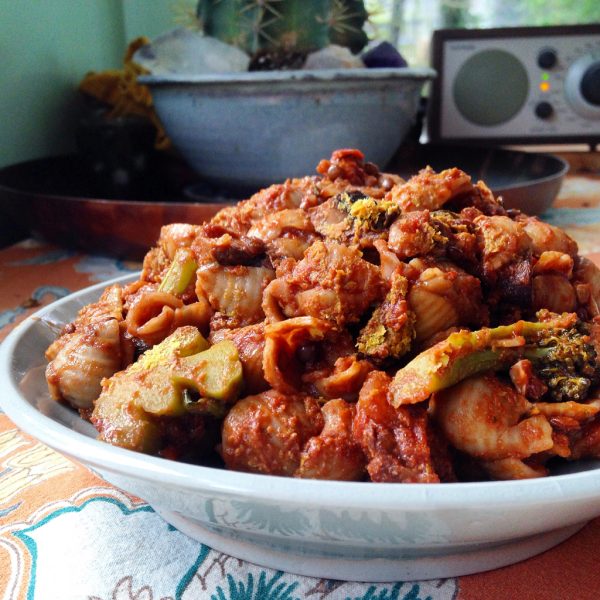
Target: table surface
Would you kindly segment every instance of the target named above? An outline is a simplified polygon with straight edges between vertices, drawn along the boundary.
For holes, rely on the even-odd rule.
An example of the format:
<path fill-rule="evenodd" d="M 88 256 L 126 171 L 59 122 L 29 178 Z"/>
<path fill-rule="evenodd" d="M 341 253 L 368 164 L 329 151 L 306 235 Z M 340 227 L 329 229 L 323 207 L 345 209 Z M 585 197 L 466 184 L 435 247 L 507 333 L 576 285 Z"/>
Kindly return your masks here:
<path fill-rule="evenodd" d="M 83 466 L 65 458 L 18 430 L 0 410 L 0 600 L 38 599 L 139 600 L 213 599 L 218 600 L 451 600 L 560 599 L 600 599 L 600 572 L 596 559 L 600 535 L 600 519 L 591 522 L 566 542 L 536 557 L 511 566 L 475 575 L 433 581 L 366 584 L 308 578 L 267 569 L 224 555 L 190 539 L 166 524 L 147 504 L 113 487 Z M 18 323 L 40 307 L 83 287 L 139 269 L 139 264 L 77 253 L 31 240 L 0 250 L 0 341 Z M 600 175 L 568 176 L 555 203 L 543 218 L 564 228 L 579 243 L 580 252 L 600 262 Z"/>

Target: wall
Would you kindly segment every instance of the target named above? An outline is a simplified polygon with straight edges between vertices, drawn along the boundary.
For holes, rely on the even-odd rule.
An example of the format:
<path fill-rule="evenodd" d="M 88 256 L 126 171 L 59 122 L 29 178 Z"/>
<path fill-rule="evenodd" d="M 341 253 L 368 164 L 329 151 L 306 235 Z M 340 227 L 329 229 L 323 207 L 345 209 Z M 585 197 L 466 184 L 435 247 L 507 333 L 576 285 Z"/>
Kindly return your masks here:
<path fill-rule="evenodd" d="M 29 159 L 64 153 L 74 150 L 73 139 L 77 84 L 87 71 L 120 67 L 127 42 L 141 34 L 152 37 L 174 26 L 172 0 L 0 0 L 0 135 L 0 167 Z"/>

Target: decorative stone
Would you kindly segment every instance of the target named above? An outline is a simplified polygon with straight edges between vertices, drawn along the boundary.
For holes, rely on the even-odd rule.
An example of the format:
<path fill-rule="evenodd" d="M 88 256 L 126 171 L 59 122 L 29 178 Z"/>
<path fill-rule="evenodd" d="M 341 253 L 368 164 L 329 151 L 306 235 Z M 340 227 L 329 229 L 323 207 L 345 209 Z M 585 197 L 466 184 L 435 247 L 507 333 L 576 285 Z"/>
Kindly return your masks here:
<path fill-rule="evenodd" d="M 365 65 L 370 68 L 386 68 L 407 67 L 408 63 L 396 48 L 390 43 L 385 41 L 373 46 L 362 54 L 362 60 Z"/>
<path fill-rule="evenodd" d="M 308 55 L 305 63 L 303 69 L 329 69 L 352 68 L 364 68 L 364 64 L 360 57 L 352 54 L 348 48 L 336 45 L 330 45 Z"/>
<path fill-rule="evenodd" d="M 149 44 L 140 48 L 134 55 L 134 61 L 150 71 L 152 75 L 178 74 L 189 75 L 196 75 L 214 73 L 226 73 L 247 71 L 250 60 L 249 56 L 241 50 L 212 37 L 206 36 L 199 32 L 183 28 L 176 28 L 158 37 Z"/>

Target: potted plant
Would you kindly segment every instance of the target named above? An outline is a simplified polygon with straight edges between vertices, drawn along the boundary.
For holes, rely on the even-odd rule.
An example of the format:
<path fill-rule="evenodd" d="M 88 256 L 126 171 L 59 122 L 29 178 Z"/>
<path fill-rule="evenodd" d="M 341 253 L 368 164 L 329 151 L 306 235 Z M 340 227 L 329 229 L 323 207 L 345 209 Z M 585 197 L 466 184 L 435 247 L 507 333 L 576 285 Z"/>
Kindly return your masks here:
<path fill-rule="evenodd" d="M 382 68 L 367 68 L 369 54 L 357 55 L 369 41 L 364 30 L 367 14 L 362 0 L 199 0 L 196 11 L 201 33 L 181 30 L 170 33 L 137 51 L 134 57 L 150 74 L 137 77 L 140 83 L 149 86 L 158 116 L 174 146 L 202 178 L 211 183 L 238 190 L 251 191 L 271 183 L 312 172 L 320 159 L 341 147 L 358 147 L 371 160 L 381 165 L 387 164 L 415 120 L 423 84 L 435 75 L 430 69 L 411 69 L 396 62 Z"/>
<path fill-rule="evenodd" d="M 196 13 L 200 26 L 205 34 L 242 49 L 255 58 L 251 64 L 259 68 L 296 68 L 302 65 L 307 53 L 332 44 L 348 48 L 354 53 L 360 52 L 369 41 L 364 29 L 368 16 L 363 0 L 288 0 L 284 1 L 228 0 L 199 0 Z M 272 62 L 260 58 L 271 57 Z"/>

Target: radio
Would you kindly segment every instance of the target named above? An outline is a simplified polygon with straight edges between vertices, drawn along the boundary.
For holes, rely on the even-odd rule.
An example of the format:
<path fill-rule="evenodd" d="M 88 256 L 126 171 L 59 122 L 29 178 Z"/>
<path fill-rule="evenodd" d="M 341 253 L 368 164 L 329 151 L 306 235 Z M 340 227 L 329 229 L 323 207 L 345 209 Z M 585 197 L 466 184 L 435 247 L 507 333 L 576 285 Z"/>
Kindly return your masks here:
<path fill-rule="evenodd" d="M 600 142 L 600 24 L 570 26 L 501 28 L 474 30 L 440 30 L 433 32 L 432 65 L 439 75 L 433 84 L 428 109 L 428 134 L 431 142 L 473 143 L 499 145 L 515 144 L 582 143 L 594 145 Z"/>

